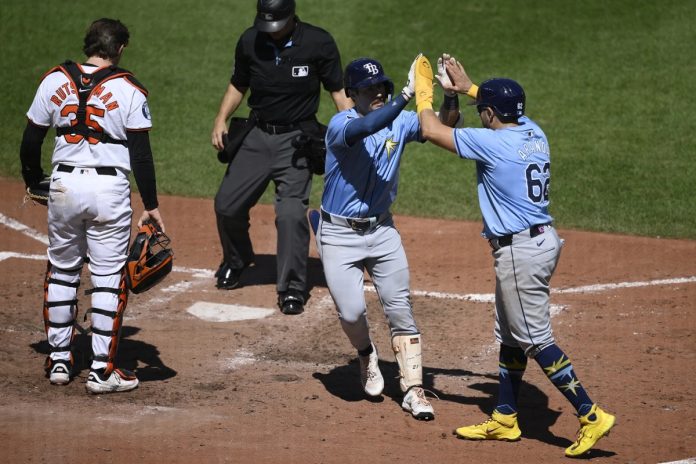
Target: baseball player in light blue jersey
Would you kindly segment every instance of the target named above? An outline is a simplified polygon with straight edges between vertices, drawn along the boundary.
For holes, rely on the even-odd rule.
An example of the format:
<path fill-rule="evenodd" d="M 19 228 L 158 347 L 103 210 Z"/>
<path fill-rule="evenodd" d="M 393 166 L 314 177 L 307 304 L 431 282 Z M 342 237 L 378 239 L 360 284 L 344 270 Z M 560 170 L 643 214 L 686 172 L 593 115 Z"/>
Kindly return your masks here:
<path fill-rule="evenodd" d="M 422 389 L 421 335 L 414 319 L 410 299 L 408 261 L 389 209 L 397 194 L 400 161 L 406 144 L 413 141 L 421 141 L 419 120 L 415 112 L 403 110 L 413 95 L 413 65 L 409 74 L 409 83 L 395 99 L 391 99 L 394 88 L 392 81 L 386 76 L 380 63 L 371 58 L 360 58 L 348 64 L 344 77 L 344 87 L 348 96 L 356 103 L 354 108 L 336 114 L 329 123 L 326 136 L 327 158 L 321 217 L 316 238 L 328 286 L 337 308 L 342 328 L 359 355 L 361 380 L 364 391 L 371 397 L 380 396 L 385 385 L 378 364 L 378 353 L 371 339 L 367 320 L 363 284 L 364 270 L 368 272 L 377 291 L 391 331 L 392 345 L 400 371 L 400 386 L 404 396 L 402 408 L 421 420 L 434 420 L 434 412 Z M 453 127 L 459 116 L 457 97 L 447 100 L 440 112 L 440 120 Z"/>
<path fill-rule="evenodd" d="M 566 456 L 577 457 L 587 453 L 614 425 L 615 417 L 605 412 L 594 403 L 578 379 L 569 359 L 556 343 L 551 329 L 549 308 L 550 280 L 556 268 L 563 243 L 552 224 L 553 218 L 549 215 L 550 151 L 546 136 L 540 127 L 524 115 L 526 100 L 522 87 L 514 80 L 502 78 L 489 79 L 478 87 L 472 83 L 461 64 L 447 54 L 438 61 L 438 77 L 445 91 L 465 93 L 474 98 L 483 128 L 452 129 L 441 124 L 425 100 L 417 97 L 417 106 L 424 138 L 467 159 L 476 161 L 478 196 L 484 224 L 483 235 L 490 242 L 495 263 L 496 282 L 495 305 L 496 313 L 495 336 L 500 345 L 499 362 L 499 388 L 497 406 L 488 420 L 480 424 L 455 429 L 455 435 L 464 439 L 516 441 L 522 436 L 517 421 L 517 398 L 528 356 L 536 361 L 550 380 L 575 408 L 580 419 L 580 427 L 576 441 L 565 451 Z M 424 76 L 416 73 L 416 88 L 427 88 Z"/>

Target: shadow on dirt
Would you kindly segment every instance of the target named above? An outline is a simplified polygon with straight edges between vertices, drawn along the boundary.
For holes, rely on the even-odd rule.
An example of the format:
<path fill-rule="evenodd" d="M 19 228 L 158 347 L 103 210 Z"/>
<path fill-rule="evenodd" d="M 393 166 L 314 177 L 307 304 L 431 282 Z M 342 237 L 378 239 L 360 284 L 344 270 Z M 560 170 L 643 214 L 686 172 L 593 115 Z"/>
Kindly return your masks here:
<path fill-rule="evenodd" d="M 240 281 L 242 287 L 247 286 L 275 284 L 277 279 L 277 262 L 276 255 L 264 254 L 256 254 L 253 265 L 248 268 L 241 274 Z M 309 257 L 307 264 L 307 292 L 311 291 L 315 287 L 327 287 L 321 262 L 318 258 Z"/>
<path fill-rule="evenodd" d="M 439 399 L 432 399 L 436 414 L 438 408 L 446 407 L 445 402 L 477 406 L 481 412 L 481 423 L 495 409 L 498 390 L 498 375 L 482 374 L 462 369 L 443 369 L 425 366 L 424 371 L 424 388 L 436 395 Z M 334 367 L 328 374 L 316 372 L 312 376 L 321 382 L 329 393 L 347 402 L 363 401 L 380 402 L 388 399 L 394 402 L 400 407 L 403 396 L 398 383 L 398 364 L 380 359 L 379 366 L 385 380 L 385 387 L 383 395 L 377 398 L 370 398 L 360 389 L 359 363 L 356 357 L 347 365 Z M 549 408 L 548 396 L 534 385 L 523 381 L 519 401 L 519 421 L 524 439 L 537 440 L 551 445 L 565 448 L 569 446 L 574 438 L 560 437 L 553 434 L 550 430 L 562 413 Z M 474 395 L 467 397 L 466 392 L 454 393 L 436 388 L 437 376 L 461 377 L 468 378 L 467 388 L 478 392 Z M 589 457 L 607 457 L 615 454 L 599 450 L 593 450 Z"/>
<path fill-rule="evenodd" d="M 121 335 L 116 366 L 135 372 L 141 382 L 165 380 L 177 376 L 176 371 L 166 366 L 161 359 L 159 350 L 153 345 L 141 341 L 128 338 L 139 332 L 139 328 L 128 326 L 122 326 Z M 73 375 L 77 378 L 83 370 L 89 370 L 92 352 L 91 345 L 91 335 L 84 333 L 77 333 L 73 345 L 73 355 L 75 362 Z M 31 344 L 30 347 L 40 354 L 49 355 L 50 348 L 47 340 Z"/>

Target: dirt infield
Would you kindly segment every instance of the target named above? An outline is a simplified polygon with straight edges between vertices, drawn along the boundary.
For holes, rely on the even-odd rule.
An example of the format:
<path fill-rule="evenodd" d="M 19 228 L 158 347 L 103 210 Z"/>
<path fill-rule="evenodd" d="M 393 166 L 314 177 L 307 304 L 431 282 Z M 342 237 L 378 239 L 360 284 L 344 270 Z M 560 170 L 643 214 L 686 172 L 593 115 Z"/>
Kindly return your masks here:
<path fill-rule="evenodd" d="M 219 262 L 219 250 L 211 200 L 163 197 L 161 208 L 175 252 L 175 271 L 155 290 L 130 297 L 119 358 L 121 366 L 135 369 L 142 383 L 135 392 L 91 397 L 84 390 L 90 348 L 86 336 L 77 339 L 79 374 L 67 387 L 51 386 L 41 370 L 47 351 L 41 313 L 46 231 L 46 209 L 21 202 L 22 184 L 0 178 L 0 296 L 0 438 L 2 463 L 166 462 L 171 463 L 338 463 L 563 462 L 563 449 L 573 441 L 578 424 L 571 407 L 532 361 L 522 388 L 520 420 L 524 440 L 513 443 L 459 441 L 450 434 L 455 427 L 482 421 L 494 406 L 497 382 L 497 349 L 493 339 L 492 293 L 494 286 L 492 260 L 486 242 L 479 237 L 480 224 L 396 217 L 411 265 L 414 308 L 423 336 L 426 387 L 440 398 L 433 399 L 436 421 L 421 424 L 401 410 L 396 367 L 390 348 L 386 324 L 374 292 L 368 292 L 368 312 L 387 385 L 382 400 L 369 402 L 361 392 L 355 354 L 341 331 L 322 276 L 314 245 L 310 262 L 311 296 L 303 316 L 285 316 L 276 310 L 267 318 L 232 322 L 212 322 L 199 319 L 186 311 L 198 301 L 275 309 L 275 232 L 272 206 L 258 206 L 252 210 L 252 232 L 258 260 L 243 277 L 244 288 L 231 291 L 216 291 L 212 275 Z M 692 364 L 696 362 L 696 241 L 643 238 L 560 230 L 566 244 L 553 285 L 554 327 L 558 343 L 568 354 L 592 398 L 617 416 L 617 426 L 590 455 L 594 461 L 613 463 L 657 463 L 696 457 L 696 396 Z M 80 321 L 89 304 L 82 291 L 90 286 L 85 273 L 81 290 Z"/>

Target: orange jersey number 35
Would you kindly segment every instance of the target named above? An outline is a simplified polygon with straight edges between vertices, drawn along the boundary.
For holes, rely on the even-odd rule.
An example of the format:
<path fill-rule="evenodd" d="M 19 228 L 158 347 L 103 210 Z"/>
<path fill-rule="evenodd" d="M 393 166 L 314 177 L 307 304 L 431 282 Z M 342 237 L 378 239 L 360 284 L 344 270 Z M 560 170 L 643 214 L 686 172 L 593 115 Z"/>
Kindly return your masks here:
<path fill-rule="evenodd" d="M 100 133 L 104 131 L 97 120 L 92 119 L 93 116 L 103 118 L 105 114 L 105 110 L 94 106 L 86 106 L 85 113 L 86 125 L 95 131 Z M 78 124 L 77 117 L 78 105 L 74 104 L 67 104 L 61 110 L 61 116 L 66 117 L 72 114 L 76 117 L 71 120 L 71 126 L 75 126 Z M 84 139 L 83 135 L 77 134 L 65 134 L 65 140 L 69 143 L 74 144 L 78 143 Z M 91 144 L 97 144 L 100 140 L 93 137 L 88 136 L 87 141 Z"/>

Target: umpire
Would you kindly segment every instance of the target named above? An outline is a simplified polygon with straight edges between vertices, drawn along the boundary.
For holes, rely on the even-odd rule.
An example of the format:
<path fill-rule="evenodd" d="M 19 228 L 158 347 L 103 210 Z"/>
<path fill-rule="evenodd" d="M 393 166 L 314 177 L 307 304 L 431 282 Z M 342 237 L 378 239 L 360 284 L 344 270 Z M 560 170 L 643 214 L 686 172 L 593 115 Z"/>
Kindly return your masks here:
<path fill-rule="evenodd" d="M 338 49 L 331 35 L 322 29 L 301 21 L 295 14 L 295 0 L 258 0 L 254 26 L 246 30 L 237 41 L 233 73 L 214 122 L 212 145 L 219 151 L 223 151 L 228 141 L 227 119 L 237 110 L 248 90 L 249 122 L 246 129 L 230 129 L 229 142 L 248 131 L 236 154 L 227 152 L 231 160 L 215 198 L 217 225 L 223 253 L 223 260 L 216 274 L 218 289 L 233 289 L 239 287 L 241 274 L 255 259 L 249 235 L 250 220 L 249 211 L 257 202 L 272 179 L 275 185 L 275 205 L 277 237 L 277 282 L 278 304 L 283 314 L 301 314 L 306 298 L 306 283 L 309 231 L 306 215 L 313 176 L 306 158 L 298 154 L 292 142 L 302 134 L 315 133 L 320 130 L 316 117 L 320 95 L 320 84 L 329 92 L 338 110 L 348 109 L 352 105 L 343 92 L 342 69 Z"/>

